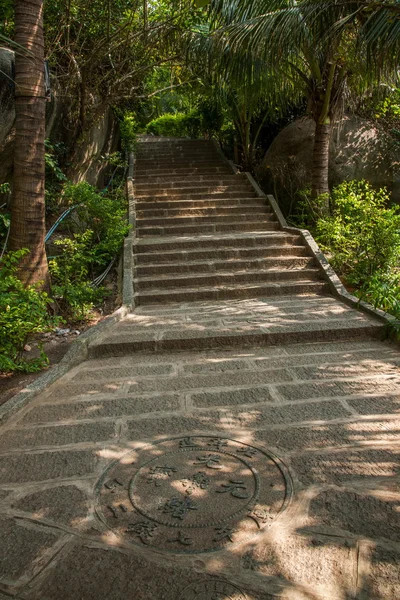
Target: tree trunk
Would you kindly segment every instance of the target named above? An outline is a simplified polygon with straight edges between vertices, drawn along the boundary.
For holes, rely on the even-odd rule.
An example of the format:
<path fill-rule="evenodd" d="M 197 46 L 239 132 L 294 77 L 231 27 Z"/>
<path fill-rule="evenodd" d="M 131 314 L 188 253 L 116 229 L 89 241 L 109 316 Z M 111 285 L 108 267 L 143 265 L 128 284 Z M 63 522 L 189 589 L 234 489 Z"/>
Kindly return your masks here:
<path fill-rule="evenodd" d="M 330 193 L 328 180 L 329 170 L 329 151 L 330 145 L 331 123 L 320 123 L 316 122 L 315 138 L 313 152 L 312 179 L 312 198 L 316 198 L 322 194 L 327 195 L 325 207 L 321 207 L 329 212 L 329 193 Z"/>
<path fill-rule="evenodd" d="M 20 277 L 25 284 L 43 282 L 44 287 L 48 285 L 49 278 L 44 239 L 45 235 L 45 110 L 43 16 L 43 0 L 15 0 L 15 41 L 32 54 L 17 53 L 15 61 L 16 109 L 16 133 L 14 155 L 14 175 L 11 214 L 10 247 L 13 250 L 28 248 L 30 252 L 21 263 Z"/>

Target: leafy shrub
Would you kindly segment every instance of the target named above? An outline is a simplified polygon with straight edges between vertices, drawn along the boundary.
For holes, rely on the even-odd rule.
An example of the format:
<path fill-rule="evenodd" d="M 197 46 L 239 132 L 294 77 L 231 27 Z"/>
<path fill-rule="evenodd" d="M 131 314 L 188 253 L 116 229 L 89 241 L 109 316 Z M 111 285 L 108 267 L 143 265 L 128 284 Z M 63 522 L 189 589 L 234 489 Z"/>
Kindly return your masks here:
<path fill-rule="evenodd" d="M 0 371 L 15 371 L 34 372 L 39 370 L 48 364 L 48 358 L 42 350 L 39 358 L 28 361 L 23 358 L 23 351 L 30 338 L 36 334 L 48 331 L 58 324 L 59 320 L 48 313 L 50 299 L 46 293 L 38 290 L 37 286 L 24 286 L 17 276 L 18 265 L 22 257 L 27 254 L 29 250 L 22 250 L 15 252 L 9 252 L 3 258 L 0 264 Z"/>
<path fill-rule="evenodd" d="M 120 118 L 119 125 L 122 144 L 122 150 L 129 152 L 133 151 L 137 140 L 137 131 L 138 127 L 134 116 L 130 113 L 119 114 Z"/>
<path fill-rule="evenodd" d="M 386 190 L 374 190 L 370 184 L 365 181 L 344 182 L 335 188 L 332 193 L 332 216 L 320 219 L 317 224 L 317 239 L 323 249 L 327 250 L 331 255 L 331 261 L 333 265 L 341 274 L 345 275 L 348 281 L 356 286 L 362 284 L 377 272 L 386 273 L 398 262 L 400 255 L 400 210 L 397 206 L 389 208 L 389 198 Z"/>
<path fill-rule="evenodd" d="M 52 275 L 54 296 L 63 315 L 75 321 L 83 321 L 87 318 L 94 305 L 104 297 L 104 290 L 94 288 L 90 283 L 109 263 L 119 252 L 122 246 L 124 237 L 129 230 L 126 219 L 126 202 L 123 194 L 119 192 L 115 193 L 114 197 L 105 197 L 86 182 L 77 184 L 67 184 L 64 192 L 65 196 L 72 205 L 79 205 L 77 210 L 69 216 L 70 226 L 73 231 L 72 237 L 58 240 L 54 243 L 62 250 L 59 255 L 52 258 L 49 262 L 50 271 Z"/>
<path fill-rule="evenodd" d="M 149 123 L 146 129 L 147 133 L 158 136 L 171 137 L 185 137 L 196 138 L 200 136 L 202 127 L 201 118 L 197 111 L 191 111 L 187 113 L 165 114 Z"/>
<path fill-rule="evenodd" d="M 372 304 L 375 308 L 379 308 L 393 315 L 400 320 L 400 273 L 376 272 L 364 282 L 359 291 L 360 298 Z"/>

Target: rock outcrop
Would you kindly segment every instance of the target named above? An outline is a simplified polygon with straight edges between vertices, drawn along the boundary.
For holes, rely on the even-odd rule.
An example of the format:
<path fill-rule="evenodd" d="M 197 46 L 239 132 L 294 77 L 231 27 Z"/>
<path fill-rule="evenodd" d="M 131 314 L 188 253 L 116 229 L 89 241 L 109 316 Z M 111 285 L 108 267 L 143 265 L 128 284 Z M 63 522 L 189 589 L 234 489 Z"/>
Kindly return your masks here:
<path fill-rule="evenodd" d="M 329 173 L 330 186 L 336 185 L 345 180 L 358 179 L 366 179 L 377 187 L 387 186 L 392 193 L 394 200 L 400 202 L 400 160 L 393 138 L 376 124 L 364 119 L 352 116 L 344 118 L 339 125 L 334 128 L 331 141 Z M 315 124 L 312 119 L 302 118 L 288 125 L 274 140 L 257 170 L 257 177 L 266 192 L 275 194 L 284 210 L 288 211 L 295 201 L 296 191 L 310 185 Z"/>

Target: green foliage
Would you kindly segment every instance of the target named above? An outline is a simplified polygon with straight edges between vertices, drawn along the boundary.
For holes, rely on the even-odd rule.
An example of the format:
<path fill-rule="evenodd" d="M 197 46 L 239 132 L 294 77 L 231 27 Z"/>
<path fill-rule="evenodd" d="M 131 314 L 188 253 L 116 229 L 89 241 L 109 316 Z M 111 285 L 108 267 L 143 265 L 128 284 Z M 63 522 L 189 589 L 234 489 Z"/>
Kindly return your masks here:
<path fill-rule="evenodd" d="M 48 359 L 42 349 L 39 359 L 27 360 L 23 356 L 24 347 L 33 335 L 48 331 L 58 324 L 59 319 L 51 316 L 49 310 L 50 299 L 46 293 L 38 290 L 37 286 L 24 286 L 17 276 L 18 265 L 22 257 L 28 253 L 27 249 L 14 252 L 10 252 L 5 255 L 0 264 L 0 371 L 15 371 L 34 372 L 39 370 L 48 364 Z"/>
<path fill-rule="evenodd" d="M 134 150 L 137 139 L 137 133 L 138 127 L 134 115 L 127 112 L 120 115 L 119 125 L 123 151 L 130 152 Z"/>
<path fill-rule="evenodd" d="M 200 136 L 201 130 L 201 116 L 194 110 L 187 113 L 166 114 L 152 121 L 148 124 L 146 129 L 147 133 L 158 136 L 171 137 L 185 137 L 196 138 Z"/>
<path fill-rule="evenodd" d="M 61 143 L 53 144 L 47 139 L 45 142 L 46 153 L 45 151 L 45 179 L 46 183 L 45 190 L 45 195 L 46 211 L 51 214 L 56 213 L 60 207 L 60 200 L 62 188 L 67 179 L 59 164 L 60 159 L 65 155 L 66 151 L 65 145 Z"/>
<path fill-rule="evenodd" d="M 317 225 L 317 239 L 323 249 L 328 250 L 331 255 L 332 264 L 353 285 L 358 286 L 364 283 L 377 273 L 390 273 L 390 268 L 396 265 L 400 256 L 400 209 L 396 207 L 388 208 L 389 198 L 386 190 L 374 190 L 370 184 L 365 181 L 352 181 L 342 183 L 332 191 L 332 216 L 320 219 Z"/>
<path fill-rule="evenodd" d="M 312 198 L 311 188 L 296 190 L 296 200 L 295 211 L 289 218 L 290 223 L 301 228 L 308 228 L 313 229 L 315 225 L 327 212 L 327 206 L 329 206 L 329 198 L 327 194 L 321 194 L 316 198 Z"/>
<path fill-rule="evenodd" d="M 360 298 L 372 304 L 375 308 L 379 308 L 393 315 L 400 320 L 400 274 L 395 272 L 376 272 L 367 279 L 359 289 L 359 294 Z"/>
<path fill-rule="evenodd" d="M 71 238 L 66 238 L 56 241 L 55 245 L 60 248 L 60 254 L 50 260 L 49 265 L 53 281 L 53 292 L 62 314 L 75 321 L 85 321 L 94 305 L 104 297 L 104 291 L 91 286 L 89 281 L 94 279 L 118 253 L 122 247 L 124 236 L 130 231 L 126 221 L 126 202 L 122 193 L 116 192 L 114 197 L 105 197 L 86 182 L 76 184 L 68 183 L 65 187 L 64 193 L 67 200 L 73 205 L 80 206 L 69 218 L 73 234 Z"/>

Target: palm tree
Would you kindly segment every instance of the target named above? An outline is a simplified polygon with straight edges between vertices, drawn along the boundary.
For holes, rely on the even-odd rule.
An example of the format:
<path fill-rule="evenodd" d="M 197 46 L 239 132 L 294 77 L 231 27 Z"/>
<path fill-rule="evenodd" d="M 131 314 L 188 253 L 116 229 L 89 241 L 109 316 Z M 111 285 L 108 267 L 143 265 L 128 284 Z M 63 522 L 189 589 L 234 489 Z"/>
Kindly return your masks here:
<path fill-rule="evenodd" d="M 314 198 L 324 195 L 325 201 L 322 210 L 327 211 L 329 207 L 328 167 L 330 139 L 332 125 L 343 108 L 349 79 L 357 72 L 366 84 L 372 77 L 380 74 L 388 63 L 393 69 L 395 52 L 388 59 L 388 42 L 393 39 L 399 28 L 398 22 L 394 25 L 382 19 L 382 12 L 388 7 L 377 6 L 367 15 L 365 11 L 366 5 L 372 6 L 368 1 L 345 0 L 210 0 L 209 10 L 213 31 L 212 35 L 214 52 L 224 55 L 229 50 L 234 58 L 228 68 L 234 73 L 240 72 L 242 56 L 246 56 L 242 68 L 247 69 L 247 58 L 250 53 L 256 60 L 262 60 L 278 84 L 278 90 L 287 96 L 288 86 L 304 92 L 308 99 L 308 111 L 316 123 L 312 175 L 312 194 Z M 380 61 L 375 61 L 373 70 L 366 51 L 374 45 L 381 50 Z M 386 22 L 386 28 L 381 25 Z"/>
<path fill-rule="evenodd" d="M 45 135 L 44 43 L 43 36 L 43 0 L 15 0 L 15 42 L 29 52 L 18 52 L 15 59 L 16 119 L 16 133 L 14 155 L 14 169 L 13 192 L 11 212 L 10 249 L 28 248 L 30 252 L 22 262 L 20 276 L 25 284 L 41 282 L 47 287 L 49 276 L 44 240 L 45 234 L 45 149 L 44 145 Z"/>

